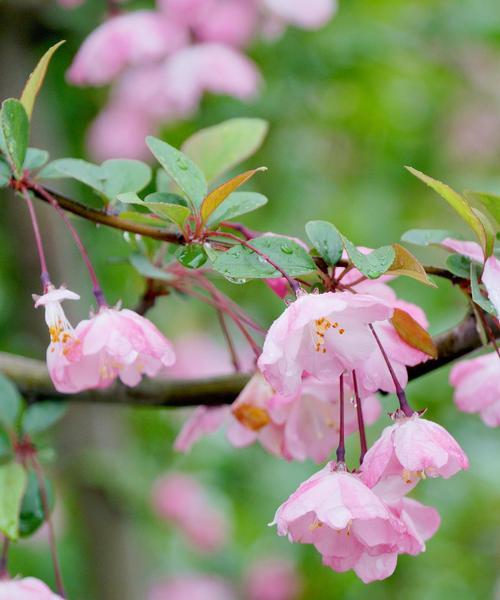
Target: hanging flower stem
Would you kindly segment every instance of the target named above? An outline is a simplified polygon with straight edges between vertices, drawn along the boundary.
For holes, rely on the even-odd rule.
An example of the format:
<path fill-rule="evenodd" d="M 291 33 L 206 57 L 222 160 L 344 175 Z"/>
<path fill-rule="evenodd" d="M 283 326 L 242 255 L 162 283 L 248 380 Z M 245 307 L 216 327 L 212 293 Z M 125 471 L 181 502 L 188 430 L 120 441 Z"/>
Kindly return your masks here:
<path fill-rule="evenodd" d="M 5 536 L 3 542 L 1 554 L 0 559 L 0 580 L 4 578 L 8 577 L 8 571 L 7 567 L 8 561 L 8 553 L 10 545 L 10 541 L 8 537 Z"/>
<path fill-rule="evenodd" d="M 484 329 L 485 330 L 492 345 L 498 357 L 500 358 L 500 350 L 495 337 L 494 333 L 487 320 L 482 309 L 478 307 L 477 314 L 478 314 Z"/>
<path fill-rule="evenodd" d="M 44 250 L 38 221 L 32 200 L 26 188 L 22 187 L 22 193 L 27 205 L 30 216 L 40 263 L 41 272 L 40 277 L 44 293 L 46 293 L 51 283 Z"/>
<path fill-rule="evenodd" d="M 343 372 L 340 376 L 339 381 L 340 398 L 339 401 L 339 443 L 336 452 L 337 463 L 345 463 L 345 436 L 344 413 L 344 376 Z"/>
<path fill-rule="evenodd" d="M 390 374 L 394 384 L 395 388 L 396 394 L 398 398 L 401 411 L 407 416 L 409 417 L 413 415 L 415 411 L 411 408 L 406 397 L 406 395 L 396 376 L 389 359 L 377 334 L 372 324 L 369 324 L 369 327 L 374 337 L 388 368 Z"/>
<path fill-rule="evenodd" d="M 54 530 L 50 512 L 47 490 L 41 466 L 34 454 L 30 459 L 36 475 L 40 491 L 40 495 L 44 514 L 48 529 L 50 548 L 54 571 L 57 593 L 63 598 L 67 597 L 65 595 L 61 569 L 58 557 Z"/>
<path fill-rule="evenodd" d="M 367 444 L 365 426 L 363 413 L 361 399 L 359 393 L 356 374 L 354 370 L 352 373 L 353 384 L 356 406 L 358 429 L 359 430 L 360 446 L 361 452 L 359 461 L 361 466 L 364 459 L 364 457 L 367 451 Z"/>
<path fill-rule="evenodd" d="M 226 323 L 224 313 L 219 309 L 216 310 L 222 332 L 226 341 L 233 366 L 236 372 L 241 372 L 241 366 L 239 362 L 238 356 L 234 346 L 232 338 Z"/>
<path fill-rule="evenodd" d="M 99 308 L 107 305 L 104 294 L 98 280 L 96 273 L 86 249 L 78 233 L 65 212 L 59 205 L 56 199 L 42 187 L 40 187 L 39 192 L 50 204 L 60 216 L 70 232 L 79 251 L 89 274 L 93 288 L 92 290 Z"/>

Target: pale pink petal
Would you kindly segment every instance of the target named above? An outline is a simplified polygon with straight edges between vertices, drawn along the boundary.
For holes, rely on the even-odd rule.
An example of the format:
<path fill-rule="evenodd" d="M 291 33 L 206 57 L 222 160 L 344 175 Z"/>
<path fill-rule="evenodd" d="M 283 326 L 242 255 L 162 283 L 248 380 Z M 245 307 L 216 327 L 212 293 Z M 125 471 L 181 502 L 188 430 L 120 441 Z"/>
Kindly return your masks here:
<path fill-rule="evenodd" d="M 201 438 L 216 431 L 225 423 L 229 416 L 231 407 L 227 406 L 214 407 L 198 406 L 191 416 L 184 424 L 174 443 L 174 448 L 180 452 L 189 452 L 194 444 Z"/>
<path fill-rule="evenodd" d="M 336 8 L 336 0 L 310 0 L 308 3 L 303 0 L 262 0 L 263 4 L 267 10 L 284 21 L 306 29 L 316 29 L 321 27 L 328 22 L 335 12 Z"/>

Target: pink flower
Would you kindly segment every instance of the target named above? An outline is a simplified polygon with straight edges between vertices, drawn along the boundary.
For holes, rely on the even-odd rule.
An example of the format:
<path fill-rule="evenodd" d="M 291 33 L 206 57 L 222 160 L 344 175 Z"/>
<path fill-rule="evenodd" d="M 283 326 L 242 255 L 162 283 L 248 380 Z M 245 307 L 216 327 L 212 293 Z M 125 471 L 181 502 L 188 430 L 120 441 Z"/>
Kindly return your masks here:
<path fill-rule="evenodd" d="M 177 525 L 190 542 L 199 550 L 206 552 L 213 552 L 222 548 L 229 539 L 229 523 L 224 513 L 209 503 L 206 492 L 199 482 L 194 478 L 185 474 L 171 472 L 159 479 L 155 484 L 153 490 L 153 504 L 159 516 Z"/>
<path fill-rule="evenodd" d="M 57 289 L 51 286 L 47 293 L 41 296 L 34 295 L 35 307 L 43 306 L 45 310 L 45 318 L 49 331 L 50 343 L 47 349 L 47 365 L 52 382 L 57 390 L 64 393 L 73 393 L 80 390 L 68 377 L 65 368 L 69 365 L 68 354 L 76 339 L 74 330 L 67 318 L 61 305 L 62 300 L 79 300 L 79 295 L 62 287 Z"/>
<path fill-rule="evenodd" d="M 303 0 L 262 0 L 263 6 L 274 16 L 283 21 L 305 29 L 317 29 L 326 24 L 335 13 L 337 6 L 336 0 L 310 0 L 308 3 Z"/>
<path fill-rule="evenodd" d="M 436 509 L 430 506 L 426 506 L 415 500 L 404 497 L 392 503 L 385 504 L 404 526 L 404 530 L 400 538 L 398 545 L 398 553 L 402 553 L 416 555 L 426 550 L 425 542 L 435 534 L 440 525 L 441 521 L 440 515 Z"/>
<path fill-rule="evenodd" d="M 177 24 L 168 20 L 159 13 L 143 10 L 112 17 L 92 32 L 83 44 L 75 57 L 67 75 L 70 82 L 77 85 L 102 85 L 108 83 L 126 67 L 158 60 L 179 49 L 187 43 L 187 32 Z"/>
<path fill-rule="evenodd" d="M 265 557 L 252 563 L 247 571 L 245 579 L 245 587 L 248 600 L 296 600 L 300 593 L 302 587 L 299 576 L 295 567 L 292 562 L 281 558 Z"/>
<path fill-rule="evenodd" d="M 452 436 L 441 426 L 415 414 L 411 417 L 397 416 L 395 424 L 384 429 L 381 436 L 368 451 L 365 457 L 361 468 L 363 481 L 370 487 L 375 486 L 379 481 L 396 476 L 401 477 L 408 485 L 409 490 L 420 478 L 441 476 L 446 479 L 454 475 L 461 469 L 467 469 L 469 465 L 466 455 Z"/>
<path fill-rule="evenodd" d="M 105 388 L 111 385 L 117 376 L 127 386 L 136 386 L 140 381 L 143 374 L 153 377 L 159 374 L 164 368 L 172 365 L 175 360 L 175 355 L 171 344 L 149 320 L 128 309 L 119 310 L 103 306 L 91 319 L 80 321 L 75 330 L 77 342 L 73 344 L 67 355 L 69 363 L 66 367 L 66 374 L 78 390 L 97 388 Z"/>
<path fill-rule="evenodd" d="M 479 413 L 484 423 L 490 427 L 500 427 L 500 360 L 496 353 L 492 352 L 469 360 L 461 361 L 452 368 L 450 375 L 450 383 L 455 389 L 454 399 L 457 406 L 460 410 L 470 413 Z"/>
<path fill-rule="evenodd" d="M 215 576 L 198 574 L 182 575 L 167 579 L 154 585 L 148 596 L 148 600 L 237 600 L 237 597 L 229 584 L 221 578 Z"/>
<path fill-rule="evenodd" d="M 278 510 L 274 520 L 279 535 L 288 535 L 290 541 L 313 544 L 323 556 L 324 563 L 336 571 L 342 572 L 351 569 L 366 583 L 379 579 L 384 579 L 392 574 L 396 566 L 398 546 L 404 527 L 377 496 L 354 475 L 328 464 L 300 486 Z"/>
<path fill-rule="evenodd" d="M 212 407 L 204 406 L 200 406 L 195 409 L 182 428 L 174 443 L 174 450 L 185 453 L 189 452 L 195 443 L 205 436 L 215 432 L 225 423 L 230 414 L 230 410 L 229 406 Z M 253 433 L 251 439 L 250 444 L 253 440 Z"/>
<path fill-rule="evenodd" d="M 53 593 L 47 585 L 38 579 L 32 577 L 28 577 L 23 579 L 5 580 L 0 580 L 0 600 L 64 600 L 58 595 Z"/>
<path fill-rule="evenodd" d="M 484 269 L 481 278 L 489 298 L 495 309 L 498 317 L 500 317 L 500 261 L 496 256 L 492 255 L 484 263 Z M 455 252 L 467 257 L 471 260 L 482 264 L 484 260 L 484 254 L 480 246 L 476 242 L 455 240 L 451 238 L 447 238 L 440 243 L 445 248 L 450 251 Z"/>
<path fill-rule="evenodd" d="M 243 47 L 249 44 L 256 28 L 258 16 L 257 5 L 251 0 L 216 0 L 212 4 L 208 13 L 204 18 L 199 20 L 193 27 L 195 34 L 198 40 L 206 42 L 217 42 L 231 46 L 239 47 Z"/>
<path fill-rule="evenodd" d="M 269 329 L 258 364 L 265 377 L 278 392 L 285 395 L 292 395 L 297 392 L 303 375 L 307 373 L 322 381 L 334 384 L 342 372 L 346 370 L 360 369 L 373 352 L 379 351 L 368 324 L 389 318 L 392 314 L 392 309 L 384 302 L 372 296 L 361 294 L 354 295 L 348 292 L 321 294 L 304 294 L 291 304 Z"/>

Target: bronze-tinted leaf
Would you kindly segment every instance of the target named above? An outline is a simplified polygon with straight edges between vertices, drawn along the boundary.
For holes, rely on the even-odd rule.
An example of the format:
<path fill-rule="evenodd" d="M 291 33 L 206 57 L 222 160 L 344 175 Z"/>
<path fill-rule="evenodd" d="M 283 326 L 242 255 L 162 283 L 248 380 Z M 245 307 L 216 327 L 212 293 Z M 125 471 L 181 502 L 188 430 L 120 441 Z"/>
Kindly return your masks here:
<path fill-rule="evenodd" d="M 391 321 L 401 339 L 411 346 L 425 353 L 433 358 L 437 358 L 438 352 L 433 340 L 429 333 L 409 314 L 406 311 L 396 308 L 391 319 Z"/>

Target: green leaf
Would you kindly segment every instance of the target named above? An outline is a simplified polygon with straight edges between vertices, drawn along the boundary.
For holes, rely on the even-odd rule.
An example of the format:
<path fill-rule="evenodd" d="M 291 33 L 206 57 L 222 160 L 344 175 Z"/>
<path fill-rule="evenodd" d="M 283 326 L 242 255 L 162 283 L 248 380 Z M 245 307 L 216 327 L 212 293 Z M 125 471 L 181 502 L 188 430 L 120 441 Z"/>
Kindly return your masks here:
<path fill-rule="evenodd" d="M 450 204 L 459 215 L 471 228 L 475 233 L 479 240 L 481 246 L 486 257 L 490 256 L 493 252 L 494 238 L 491 234 L 485 227 L 484 221 L 476 213 L 466 199 L 446 184 L 434 179 L 411 167 L 406 167 L 412 174 L 421 180 L 434 190 L 445 200 Z"/>
<path fill-rule="evenodd" d="M 144 199 L 145 202 L 162 202 L 168 204 L 173 204 L 181 206 L 187 207 L 187 203 L 185 199 L 181 196 L 177 194 L 169 192 L 154 192 L 147 195 Z"/>
<path fill-rule="evenodd" d="M 164 219 L 166 219 L 178 225 L 182 229 L 186 220 L 191 213 L 189 208 L 176 204 L 169 204 L 162 202 L 152 202 L 144 201 L 144 205 L 152 212 Z"/>
<path fill-rule="evenodd" d="M 67 410 L 67 403 L 60 401 L 44 401 L 30 405 L 26 410 L 23 416 L 22 425 L 24 431 L 30 435 L 44 431 L 52 426 L 63 417 Z"/>
<path fill-rule="evenodd" d="M 2 160 L 0 160 L 0 188 L 2 187 L 6 187 L 8 186 L 10 181 L 11 173 L 9 166 Z"/>
<path fill-rule="evenodd" d="M 329 265 L 336 265 L 342 256 L 343 246 L 342 237 L 334 225 L 326 221 L 317 220 L 308 222 L 305 227 L 307 235 L 314 247 L 325 261 Z"/>
<path fill-rule="evenodd" d="M 396 257 L 395 249 L 391 246 L 384 246 L 373 251 L 368 254 L 364 254 L 357 249 L 347 238 L 343 237 L 345 247 L 350 259 L 356 268 L 364 275 L 370 279 L 376 279 L 390 269 Z"/>
<path fill-rule="evenodd" d="M 205 223 L 210 216 L 225 200 L 228 196 L 252 177 L 259 171 L 266 171 L 267 167 L 259 167 L 259 168 L 247 171 L 238 175 L 223 183 L 208 194 L 203 201 L 201 207 L 201 212 L 202 222 Z"/>
<path fill-rule="evenodd" d="M 195 207 L 199 208 L 207 192 L 207 184 L 204 176 L 201 170 L 193 163 L 189 157 L 167 143 L 151 136 L 147 136 L 146 141 L 149 148 L 161 165 Z"/>
<path fill-rule="evenodd" d="M 24 163 L 23 168 L 29 170 L 35 170 L 40 168 L 48 162 L 49 158 L 49 154 L 47 151 L 35 148 L 28 148 L 26 156 Z"/>
<path fill-rule="evenodd" d="M 460 235 L 449 230 L 433 229 L 411 229 L 403 234 L 401 237 L 401 241 L 421 246 L 428 246 L 434 244 L 440 244 L 444 239 L 449 238 L 460 239 Z"/>
<path fill-rule="evenodd" d="M 222 221 L 232 220 L 234 218 L 255 210 L 265 205 L 268 200 L 264 195 L 254 192 L 232 192 L 225 200 L 210 216 L 207 221 L 207 226 L 213 227 Z"/>
<path fill-rule="evenodd" d="M 268 123 L 262 119 L 250 118 L 235 118 L 223 122 L 214 126 L 200 130 L 184 142 L 182 149 L 200 167 L 209 183 L 213 182 L 217 178 L 255 153 L 261 145 L 268 131 Z"/>
<path fill-rule="evenodd" d="M 41 493 L 36 474 L 33 470 L 28 470 L 26 490 L 23 497 L 20 510 L 19 527 L 19 535 L 22 537 L 28 537 L 35 533 L 46 520 Z M 52 510 L 54 505 L 54 496 L 49 479 L 44 478 L 44 481 L 48 499 L 49 509 Z"/>
<path fill-rule="evenodd" d="M 453 274 L 457 276 L 462 278 L 469 279 L 470 275 L 471 260 L 467 257 L 460 254 L 452 254 L 447 257 L 446 264 L 447 269 Z"/>
<path fill-rule="evenodd" d="M 102 172 L 100 167 L 92 163 L 80 159 L 66 158 L 53 161 L 39 172 L 38 177 L 43 179 L 52 178 L 71 178 L 87 185 L 100 193 L 104 193 Z"/>
<path fill-rule="evenodd" d="M 10 380 L 0 373 L 0 423 L 10 430 L 14 429 L 23 403 L 23 401 L 16 387 Z"/>
<path fill-rule="evenodd" d="M 139 212 L 129 211 L 125 211 L 120 213 L 119 217 L 125 220 L 134 222 L 155 227 L 159 229 L 164 228 L 165 224 L 161 219 Z"/>
<path fill-rule="evenodd" d="M 482 309 L 488 313 L 493 315 L 498 316 L 494 306 L 481 292 L 478 280 L 479 267 L 475 263 L 471 262 L 470 269 L 470 275 L 472 298 L 475 303 Z"/>
<path fill-rule="evenodd" d="M 19 533 L 19 516 L 22 500 L 27 484 L 27 475 L 25 469 L 18 463 L 12 462 L 0 466 L 0 531 L 11 540 L 17 540 Z"/>
<path fill-rule="evenodd" d="M 138 253 L 134 253 L 129 258 L 131 265 L 135 268 L 138 273 L 147 278 L 165 281 L 171 281 L 174 277 L 151 263 L 147 257 Z"/>
<path fill-rule="evenodd" d="M 180 246 L 176 252 L 175 255 L 178 261 L 184 266 L 188 268 L 195 269 L 199 268 L 205 264 L 208 258 L 203 246 L 200 244 L 191 244 L 186 246 Z"/>
<path fill-rule="evenodd" d="M 7 155 L 15 170 L 15 174 L 19 177 L 22 173 L 22 169 L 27 152 L 29 136 L 29 120 L 24 107 L 19 100 L 10 98 L 4 101 L 2 105 L 0 116 L 1 127 L 4 137 Z"/>
<path fill-rule="evenodd" d="M 36 98 L 43 83 L 47 70 L 48 66 L 53 55 L 60 46 L 66 42 L 61 41 L 48 49 L 42 57 L 34 70 L 30 75 L 22 93 L 20 100 L 26 111 L 28 117 L 30 120 L 32 113 Z"/>
<path fill-rule="evenodd" d="M 292 240 L 285 237 L 273 236 L 264 236 L 252 239 L 249 243 L 261 252 L 267 255 L 272 261 L 278 265 L 291 277 L 307 274 L 315 270 L 315 264 L 304 248 Z M 213 268 L 227 277 L 236 279 L 269 278 L 280 277 L 284 276 L 262 257 L 246 247 L 239 244 L 220 254 L 213 264 Z"/>
<path fill-rule="evenodd" d="M 107 198 L 114 199 L 119 193 L 134 192 L 138 192 L 148 185 L 151 179 L 152 174 L 151 169 L 146 163 L 136 160 L 126 159 L 111 159 L 102 163 L 100 169 L 103 182 L 103 191 Z"/>
<path fill-rule="evenodd" d="M 500 225 L 500 195 L 482 192 L 476 192 L 468 191 L 464 194 L 469 201 L 475 202 L 482 206 L 486 208 L 486 209 L 496 221 Z"/>

